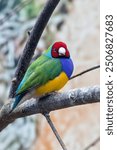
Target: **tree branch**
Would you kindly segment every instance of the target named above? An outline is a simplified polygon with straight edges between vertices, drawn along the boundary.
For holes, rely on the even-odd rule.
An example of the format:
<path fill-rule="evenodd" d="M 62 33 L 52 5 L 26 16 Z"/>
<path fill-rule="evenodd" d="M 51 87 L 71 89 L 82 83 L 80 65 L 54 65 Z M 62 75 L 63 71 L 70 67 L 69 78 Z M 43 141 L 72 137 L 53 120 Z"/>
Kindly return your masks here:
<path fill-rule="evenodd" d="M 73 76 L 68 80 L 70 80 L 82 75 L 93 70 L 100 68 L 100 65 L 95 65 L 97 66 L 94 66 L 88 69 L 81 72 L 80 73 Z"/>
<path fill-rule="evenodd" d="M 56 137 L 63 150 L 67 150 L 67 149 L 60 136 L 58 133 L 58 132 L 55 127 L 51 119 L 49 114 L 47 113 L 46 113 L 42 115 L 46 116 L 45 117 L 52 130 Z"/>
<path fill-rule="evenodd" d="M 55 110 L 71 107 L 73 106 L 86 104 L 95 103 L 100 101 L 100 90 L 98 86 L 93 86 L 95 87 L 91 87 L 76 89 L 63 93 L 55 93 L 45 97 L 45 96 L 39 99 L 37 99 L 29 100 L 25 102 L 21 105 L 15 110 L 11 113 L 9 114 L 11 103 L 12 105 L 12 101 L 11 101 L 7 104 L 3 106 L 0 112 L 0 131 L 2 131 L 5 127 L 16 119 L 19 118 L 35 114 L 40 113 L 44 114 L 44 113 L 48 112 L 48 113 Z"/>
<path fill-rule="evenodd" d="M 84 150 L 88 150 L 92 147 L 96 145 L 100 140 L 100 137 L 97 137 L 94 141 L 87 146 Z"/>
<path fill-rule="evenodd" d="M 33 28 L 26 44 L 24 48 L 24 49 L 23 53 L 18 63 L 18 66 L 16 70 L 15 75 L 13 79 L 12 84 L 10 91 L 9 97 L 13 98 L 15 94 L 15 92 L 26 71 L 28 67 L 30 62 L 33 55 L 38 42 L 43 32 L 43 31 L 47 24 L 53 12 L 60 0 L 48 0 L 42 12 L 39 17 L 38 17 L 36 22 Z"/>

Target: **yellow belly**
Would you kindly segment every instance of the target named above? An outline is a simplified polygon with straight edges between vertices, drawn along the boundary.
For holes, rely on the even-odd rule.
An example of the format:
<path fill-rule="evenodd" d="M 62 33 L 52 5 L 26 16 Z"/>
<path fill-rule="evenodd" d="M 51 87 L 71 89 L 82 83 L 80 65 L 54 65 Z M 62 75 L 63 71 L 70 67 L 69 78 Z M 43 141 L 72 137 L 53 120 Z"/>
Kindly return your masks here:
<path fill-rule="evenodd" d="M 40 87 L 35 90 L 35 95 L 38 96 L 49 93 L 51 92 L 60 90 L 67 82 L 69 80 L 67 76 L 63 71 L 59 76 L 52 80 L 51 80 L 44 85 Z"/>

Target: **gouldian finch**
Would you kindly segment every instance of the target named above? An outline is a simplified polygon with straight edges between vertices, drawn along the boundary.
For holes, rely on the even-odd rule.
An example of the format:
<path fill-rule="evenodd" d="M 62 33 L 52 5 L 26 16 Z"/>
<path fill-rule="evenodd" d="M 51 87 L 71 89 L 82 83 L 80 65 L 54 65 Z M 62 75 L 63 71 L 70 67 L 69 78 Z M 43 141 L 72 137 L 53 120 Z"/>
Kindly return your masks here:
<path fill-rule="evenodd" d="M 53 44 L 39 57 L 29 66 L 23 78 L 16 91 L 16 95 L 15 100 L 12 106 L 11 110 L 13 111 L 16 107 L 18 105 L 22 103 L 23 101 L 33 97 L 38 97 L 49 93 L 52 92 L 60 90 L 69 80 L 69 79 L 71 76 L 74 68 L 73 63 L 70 57 L 70 54 L 67 47 L 65 43 L 61 42 L 56 42 Z"/>

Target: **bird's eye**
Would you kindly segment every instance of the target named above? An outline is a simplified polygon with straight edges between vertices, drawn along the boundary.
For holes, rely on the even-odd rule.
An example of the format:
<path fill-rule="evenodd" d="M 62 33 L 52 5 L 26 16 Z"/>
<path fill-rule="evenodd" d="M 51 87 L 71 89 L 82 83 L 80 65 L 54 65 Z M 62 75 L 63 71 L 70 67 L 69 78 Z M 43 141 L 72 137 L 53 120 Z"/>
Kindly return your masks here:
<path fill-rule="evenodd" d="M 57 52 L 57 51 L 54 47 L 53 52 Z"/>

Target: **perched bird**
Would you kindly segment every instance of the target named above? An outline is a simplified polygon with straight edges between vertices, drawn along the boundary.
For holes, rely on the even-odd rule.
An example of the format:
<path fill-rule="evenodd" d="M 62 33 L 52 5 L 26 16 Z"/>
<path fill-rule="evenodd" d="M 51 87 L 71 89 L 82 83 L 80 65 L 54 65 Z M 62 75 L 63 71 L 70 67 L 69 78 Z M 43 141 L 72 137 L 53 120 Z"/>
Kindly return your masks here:
<path fill-rule="evenodd" d="M 16 106 L 20 104 L 25 100 L 30 98 L 33 97 L 41 96 L 48 93 L 60 90 L 68 81 L 72 74 L 74 68 L 72 60 L 70 59 L 70 55 L 67 47 L 65 43 L 61 42 L 56 42 L 48 48 L 45 52 L 32 63 L 27 70 L 23 78 L 16 91 L 16 95 L 15 100 L 12 106 L 11 111 L 13 111 L 16 107 Z"/>

